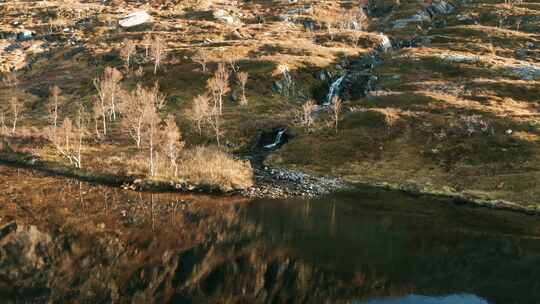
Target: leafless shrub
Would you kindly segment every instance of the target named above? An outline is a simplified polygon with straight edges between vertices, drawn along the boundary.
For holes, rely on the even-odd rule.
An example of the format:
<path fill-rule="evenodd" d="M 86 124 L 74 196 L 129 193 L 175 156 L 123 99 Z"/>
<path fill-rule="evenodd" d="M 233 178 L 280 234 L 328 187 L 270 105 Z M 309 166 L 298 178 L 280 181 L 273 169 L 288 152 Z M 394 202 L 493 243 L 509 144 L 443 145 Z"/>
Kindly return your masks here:
<path fill-rule="evenodd" d="M 245 161 L 236 160 L 229 155 L 215 148 L 207 147 L 197 147 L 186 153 L 182 160 L 182 169 L 179 173 L 180 178 L 193 184 L 202 185 L 208 185 L 217 187 L 223 191 L 228 191 L 247 188 L 253 186 L 253 171 L 249 163 Z"/>
<path fill-rule="evenodd" d="M 240 104 L 243 105 L 247 105 L 248 103 L 248 101 L 245 94 L 245 87 L 247 83 L 249 75 L 247 72 L 239 72 L 237 75 L 238 82 L 240 83 L 242 91 L 242 97 L 240 101 Z"/>
<path fill-rule="evenodd" d="M 142 66 L 138 66 L 140 67 L 135 71 L 135 77 L 139 78 L 137 79 L 142 79 L 142 78 L 144 75 L 144 70 Z"/>
<path fill-rule="evenodd" d="M 457 131 L 468 136 L 471 136 L 475 134 L 493 134 L 494 132 L 493 128 L 488 121 L 484 120 L 480 115 L 471 115 L 469 116 L 461 117 L 459 121 L 460 124 L 456 126 Z"/>
<path fill-rule="evenodd" d="M 362 30 L 367 19 L 367 16 L 361 8 L 356 7 L 352 9 L 343 9 L 338 12 L 341 17 L 337 20 L 339 20 L 339 25 L 340 29 L 345 30 Z"/>
<path fill-rule="evenodd" d="M 208 51 L 202 49 L 197 51 L 196 55 L 192 57 L 193 62 L 195 62 L 201 65 L 202 71 L 204 73 L 208 72 L 207 71 L 207 64 L 209 61 L 209 55 Z"/>

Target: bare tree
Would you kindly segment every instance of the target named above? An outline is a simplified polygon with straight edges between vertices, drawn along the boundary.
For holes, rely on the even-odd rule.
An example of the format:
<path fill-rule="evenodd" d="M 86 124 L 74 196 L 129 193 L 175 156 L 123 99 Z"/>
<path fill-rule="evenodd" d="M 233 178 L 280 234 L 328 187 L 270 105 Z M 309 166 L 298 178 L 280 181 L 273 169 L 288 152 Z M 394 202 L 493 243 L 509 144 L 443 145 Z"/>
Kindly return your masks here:
<path fill-rule="evenodd" d="M 119 84 L 123 76 L 121 72 L 114 68 L 106 67 L 103 74 L 101 78 L 98 77 L 94 79 L 94 86 L 98 92 L 98 96 L 102 107 L 103 119 L 103 123 L 104 133 L 106 136 L 106 124 L 105 113 L 109 113 L 110 117 L 114 120 L 116 120 L 117 108 L 117 97 L 120 90 L 120 86 Z"/>
<path fill-rule="evenodd" d="M 229 74 L 225 67 L 224 63 L 219 63 L 217 69 L 214 74 L 213 78 L 209 79 L 207 84 L 208 88 L 212 94 L 214 101 L 214 107 L 219 107 L 219 113 L 221 116 L 222 112 L 223 96 L 230 91 L 229 82 Z"/>
<path fill-rule="evenodd" d="M 3 110 L 0 110 L 0 135 L 5 136 L 8 132 L 6 124 L 5 114 Z"/>
<path fill-rule="evenodd" d="M 84 111 L 80 107 L 76 120 L 75 127 L 70 118 L 65 118 L 61 128 L 47 127 L 44 132 L 59 154 L 66 159 L 73 165 L 78 168 L 82 168 L 82 154 L 84 138 L 86 131 L 84 125 Z"/>
<path fill-rule="evenodd" d="M 145 101 L 144 120 L 145 125 L 144 130 L 144 134 L 148 141 L 149 153 L 149 171 L 151 176 L 156 176 L 157 172 L 158 152 L 157 147 L 162 140 L 162 134 L 159 129 L 159 124 L 161 120 L 158 113 L 165 105 L 165 96 L 159 93 L 159 87 L 157 82 L 151 92 L 151 94 L 146 96 L 150 99 Z"/>
<path fill-rule="evenodd" d="M 332 100 L 331 110 L 332 116 L 334 122 L 334 126 L 336 134 L 337 134 L 338 130 L 338 124 L 341 116 L 342 108 L 342 103 L 341 99 L 337 96 L 334 96 Z"/>
<path fill-rule="evenodd" d="M 207 72 L 207 64 L 209 60 L 209 53 L 206 51 L 201 49 L 200 51 L 199 49 L 195 56 L 192 57 L 193 62 L 200 64 L 202 69 L 202 72 L 205 73 Z"/>
<path fill-rule="evenodd" d="M 204 95 L 200 95 L 195 98 L 193 102 L 192 108 L 188 112 L 188 116 L 192 121 L 196 123 L 199 134 L 202 134 L 202 123 L 208 120 L 210 115 L 210 103 L 209 105 L 210 98 L 205 93 Z"/>
<path fill-rule="evenodd" d="M 247 72 L 239 72 L 237 75 L 237 77 L 242 89 L 242 97 L 240 101 L 240 104 L 243 105 L 247 105 L 248 103 L 248 101 L 245 94 L 245 87 L 247 83 L 249 75 Z"/>
<path fill-rule="evenodd" d="M 83 108 L 81 106 L 78 111 L 78 113 L 76 121 L 75 140 L 77 141 L 75 151 L 73 152 L 73 156 L 74 162 L 77 168 L 82 168 L 82 153 L 84 136 L 86 132 L 86 130 L 84 120 L 85 120 Z"/>
<path fill-rule="evenodd" d="M 123 46 L 120 52 L 120 55 L 124 61 L 126 70 L 126 72 L 129 72 L 130 68 L 130 64 L 132 56 L 134 55 L 136 51 L 136 47 L 134 42 L 133 41 L 128 39 L 124 39 L 123 44 Z"/>
<path fill-rule="evenodd" d="M 238 72 L 239 67 L 238 66 L 237 62 L 239 61 L 239 57 L 236 53 L 232 52 L 226 54 L 226 59 L 234 73 Z"/>
<path fill-rule="evenodd" d="M 19 80 L 16 72 L 12 72 L 7 74 L 2 78 L 2 83 L 4 86 L 13 88 L 18 86 L 20 82 Z"/>
<path fill-rule="evenodd" d="M 178 175 L 178 160 L 180 153 L 184 147 L 184 143 L 182 141 L 182 136 L 180 131 L 176 123 L 175 117 L 173 115 L 169 114 L 166 120 L 166 127 L 164 131 L 165 143 L 164 147 L 165 153 L 169 159 L 170 167 L 173 171 L 174 176 L 177 177 Z"/>
<path fill-rule="evenodd" d="M 22 105 L 19 101 L 17 97 L 14 96 L 10 98 L 9 105 L 12 118 L 12 125 L 11 134 L 15 134 L 17 123 L 20 117 L 20 115 L 22 111 Z"/>
<path fill-rule="evenodd" d="M 51 91 L 51 95 L 49 98 L 48 110 L 49 110 L 51 117 L 50 117 L 53 125 L 56 129 L 57 126 L 59 114 L 58 108 L 59 108 L 61 96 L 60 97 L 61 91 L 61 90 L 58 86 L 54 85 L 50 90 Z"/>
<path fill-rule="evenodd" d="M 165 51 L 166 53 L 164 40 L 159 36 L 155 36 L 152 42 L 150 51 L 154 60 L 154 74 L 156 74 L 159 67 L 160 67 L 163 57 L 165 57 Z"/>
<path fill-rule="evenodd" d="M 159 141 L 159 125 L 160 119 L 155 104 L 151 103 L 146 104 L 146 108 L 144 112 L 145 122 L 146 126 L 145 133 L 148 141 L 149 155 L 148 162 L 150 175 L 153 176 L 157 175 L 156 168 L 157 158 L 158 158 L 157 154 L 156 147 Z"/>
<path fill-rule="evenodd" d="M 208 121 L 214 132 L 216 139 L 217 145 L 220 146 L 220 138 L 222 134 L 221 125 L 221 112 L 220 114 L 218 107 L 214 107 L 210 109 L 209 117 Z"/>
<path fill-rule="evenodd" d="M 315 108 L 315 102 L 311 99 L 302 105 L 301 118 L 301 124 L 309 131 L 310 131 L 312 126 L 313 126 L 314 120 L 312 114 Z"/>
<path fill-rule="evenodd" d="M 106 122 L 102 123 L 100 123 L 100 119 L 105 120 L 105 112 L 106 114 L 105 108 L 104 108 L 100 98 L 93 96 L 92 99 L 92 111 L 94 123 L 94 128 L 97 138 L 101 138 L 101 133 L 99 130 L 99 124 L 102 124 L 105 134 L 106 126 Z"/>
<path fill-rule="evenodd" d="M 145 58 L 148 58 L 149 56 L 149 51 L 150 47 L 152 44 L 152 38 L 150 34 L 145 34 L 143 37 L 143 38 L 142 42 L 141 42 L 145 49 Z"/>
<path fill-rule="evenodd" d="M 138 148 L 140 148 L 142 139 L 143 131 L 145 124 L 145 111 L 148 109 L 147 104 L 153 101 L 153 91 L 143 88 L 142 85 L 138 84 L 136 89 L 131 92 L 124 92 L 120 106 L 123 114 L 122 126 L 127 130 L 129 134 L 135 142 Z"/>

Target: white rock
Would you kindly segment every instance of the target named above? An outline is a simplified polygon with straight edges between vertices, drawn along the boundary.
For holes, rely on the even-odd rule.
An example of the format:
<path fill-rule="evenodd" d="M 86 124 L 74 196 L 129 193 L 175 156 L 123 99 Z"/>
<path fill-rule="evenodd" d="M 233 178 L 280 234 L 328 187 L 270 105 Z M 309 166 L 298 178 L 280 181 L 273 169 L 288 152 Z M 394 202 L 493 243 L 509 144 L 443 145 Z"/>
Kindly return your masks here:
<path fill-rule="evenodd" d="M 136 26 L 147 23 L 151 21 L 151 17 L 147 12 L 143 11 L 138 11 L 129 14 L 119 21 L 119 25 L 122 27 L 127 28 Z"/>

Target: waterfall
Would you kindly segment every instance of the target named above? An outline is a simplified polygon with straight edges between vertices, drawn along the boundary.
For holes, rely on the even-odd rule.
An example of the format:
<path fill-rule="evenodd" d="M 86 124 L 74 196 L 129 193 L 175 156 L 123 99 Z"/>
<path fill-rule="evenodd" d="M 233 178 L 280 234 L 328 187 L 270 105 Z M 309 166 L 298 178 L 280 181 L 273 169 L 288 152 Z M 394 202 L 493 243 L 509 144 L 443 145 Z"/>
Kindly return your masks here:
<path fill-rule="evenodd" d="M 329 91 L 327 95 L 326 102 L 325 101 L 324 105 L 329 105 L 332 103 L 332 99 L 339 94 L 340 86 L 345 77 L 346 76 L 341 76 L 330 85 Z"/>
<path fill-rule="evenodd" d="M 281 143 L 283 134 L 286 132 L 286 129 L 280 129 L 277 134 L 273 143 L 271 144 L 265 145 L 264 148 L 269 149 L 275 148 L 275 147 Z"/>

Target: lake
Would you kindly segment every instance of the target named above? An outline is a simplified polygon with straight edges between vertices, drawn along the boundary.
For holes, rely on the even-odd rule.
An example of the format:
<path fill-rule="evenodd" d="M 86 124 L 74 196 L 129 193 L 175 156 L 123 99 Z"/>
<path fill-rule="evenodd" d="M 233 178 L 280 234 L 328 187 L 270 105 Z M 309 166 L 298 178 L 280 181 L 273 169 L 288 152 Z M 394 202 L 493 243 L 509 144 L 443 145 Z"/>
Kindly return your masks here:
<path fill-rule="evenodd" d="M 90 303 L 294 303 L 431 304 L 540 303 L 540 218 L 515 212 L 489 209 L 454 203 L 432 197 L 415 197 L 402 193 L 363 188 L 313 199 L 248 199 L 244 197 L 165 193 L 143 193 L 85 183 L 65 178 L 51 177 L 32 171 L 0 166 L 0 298 L 6 303 L 45 303 L 49 302 Z"/>

